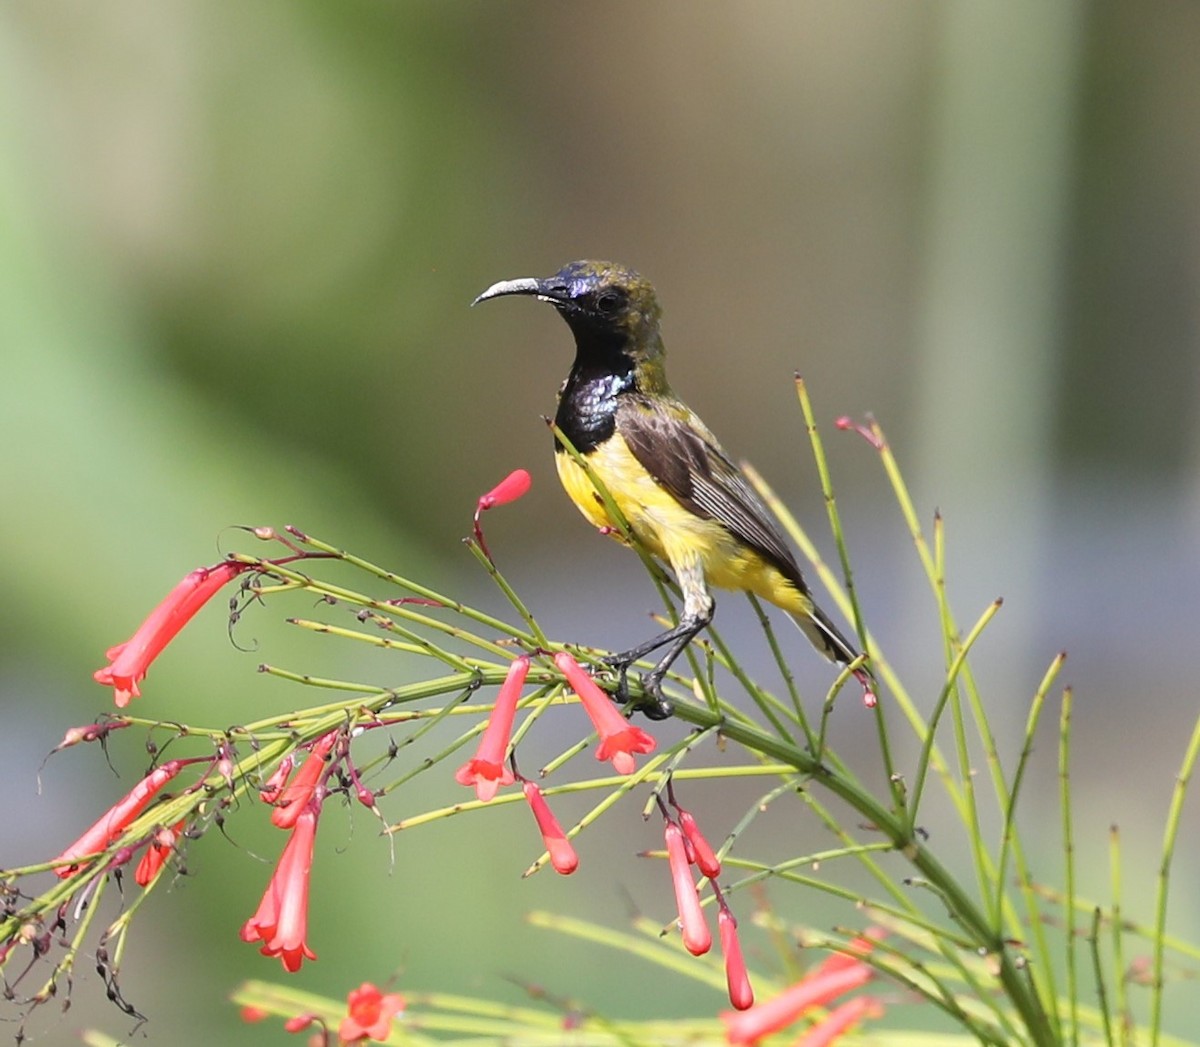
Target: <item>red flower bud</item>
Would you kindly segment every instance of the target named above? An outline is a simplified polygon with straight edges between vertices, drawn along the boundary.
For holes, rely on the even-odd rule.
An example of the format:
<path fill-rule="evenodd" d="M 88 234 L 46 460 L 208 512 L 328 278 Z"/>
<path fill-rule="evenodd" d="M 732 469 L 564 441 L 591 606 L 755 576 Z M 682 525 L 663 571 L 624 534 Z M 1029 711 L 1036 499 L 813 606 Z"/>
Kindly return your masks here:
<path fill-rule="evenodd" d="M 512 472 L 494 488 L 479 498 L 477 504 L 478 510 L 483 511 L 502 505 L 510 503 L 522 497 L 530 490 L 532 481 L 529 473 L 523 469 L 517 469 Z"/>

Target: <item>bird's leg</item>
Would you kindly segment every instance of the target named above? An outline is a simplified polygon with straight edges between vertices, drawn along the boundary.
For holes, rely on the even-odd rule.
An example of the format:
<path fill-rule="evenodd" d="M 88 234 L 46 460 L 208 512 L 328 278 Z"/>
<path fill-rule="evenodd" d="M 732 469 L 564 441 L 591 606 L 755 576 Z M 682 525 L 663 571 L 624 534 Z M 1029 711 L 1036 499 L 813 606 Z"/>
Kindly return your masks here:
<path fill-rule="evenodd" d="M 683 568 L 676 568 L 676 574 L 684 596 L 684 609 L 678 624 L 648 641 L 620 654 L 608 657 L 604 661 L 618 671 L 618 686 L 615 697 L 623 702 L 628 700 L 627 676 L 630 665 L 664 646 L 666 650 L 652 670 L 642 676 L 641 682 L 645 697 L 639 706 L 649 719 L 662 720 L 673 715 L 673 703 L 662 695 L 662 681 L 671 666 L 695 636 L 711 623 L 716 604 L 706 588 L 701 564 L 697 563 Z"/>

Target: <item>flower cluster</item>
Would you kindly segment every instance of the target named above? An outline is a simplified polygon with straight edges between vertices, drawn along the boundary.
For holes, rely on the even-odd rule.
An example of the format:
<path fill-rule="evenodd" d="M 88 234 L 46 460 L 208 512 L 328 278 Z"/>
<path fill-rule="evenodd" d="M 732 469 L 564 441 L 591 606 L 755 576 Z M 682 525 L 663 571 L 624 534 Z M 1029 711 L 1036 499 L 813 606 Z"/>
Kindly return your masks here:
<path fill-rule="evenodd" d="M 717 881 L 721 871 L 720 860 L 691 813 L 677 803 L 673 785 L 668 782 L 669 808 L 659 800 L 659 805 L 664 817 L 664 837 L 684 947 L 696 957 L 709 952 L 712 942 L 711 932 L 703 913 L 698 888 L 692 872 L 693 866 L 709 881 L 718 905 L 718 932 L 725 969 L 728 995 L 733 1007 L 742 1010 L 752 1007 L 754 996 L 737 933 L 737 922 Z"/>
<path fill-rule="evenodd" d="M 512 662 L 474 756 L 459 768 L 455 777 L 460 784 L 474 788 L 478 799 L 485 803 L 493 799 L 501 787 L 514 784 L 518 778 L 509 765 L 509 752 L 518 702 L 530 668 L 530 657 L 522 655 Z M 615 707 L 610 699 L 569 653 L 559 652 L 554 657 L 555 664 L 578 697 L 599 737 L 596 759 L 610 760 L 618 773 L 629 775 L 635 770 L 634 754 L 653 752 L 656 740 L 642 729 L 630 724 Z M 578 866 L 577 855 L 547 803 L 539 786 L 522 777 L 522 790 L 534 816 L 554 869 L 563 874 L 571 874 Z"/>
<path fill-rule="evenodd" d="M 333 728 L 327 719 L 314 728 L 299 717 L 285 725 L 297 733 L 266 753 L 254 739 L 256 757 L 238 759 L 235 732 L 217 733 L 212 755 L 162 761 L 48 865 L 60 879 L 87 883 L 138 858 L 133 880 L 144 889 L 155 885 L 183 840 L 199 836 L 215 805 L 207 801 L 217 793 L 229 805 L 251 788 L 270 809 L 270 823 L 288 835 L 256 908 L 240 927 L 240 937 L 293 973 L 318 956 L 308 942 L 308 908 L 317 834 L 324 804 L 332 796 L 353 794 L 377 815 L 376 794 L 364 785 L 351 755 L 351 742 L 362 731 L 399 721 L 382 717 L 385 700 L 369 708 L 348 703 Z M 552 868 L 562 875 L 575 873 L 580 859 L 538 784 L 518 772 L 513 734 L 524 691 L 536 662 L 545 694 L 560 686 L 575 695 L 595 734 L 594 756 L 623 777 L 636 773 L 639 757 L 656 751 L 657 739 L 633 723 L 569 652 L 537 646 L 527 637 L 519 641 L 527 648 L 511 658 L 473 755 L 458 768 L 454 778 L 485 804 L 517 784 L 532 814 Z M 870 979 L 872 969 L 853 955 L 830 958 L 808 977 L 773 1000 L 756 1007 L 734 916 L 718 883 L 722 862 L 690 812 L 678 804 L 668 775 L 665 801 L 657 799 L 664 818 L 664 840 L 684 947 L 697 957 L 710 951 L 713 940 L 699 891 L 707 880 L 716 904 L 717 930 L 733 1012 L 724 1016 L 730 1044 L 751 1044 Z M 94 674 L 96 681 L 113 688 L 115 704 L 123 708 L 136 696 L 151 664 L 200 609 L 239 576 L 252 571 L 282 585 L 308 586 L 310 579 L 274 572 L 292 560 L 334 554 L 304 552 L 270 529 L 253 533 L 282 541 L 294 555 L 278 560 L 232 559 L 187 573 L 125 642 L 108 650 L 109 664 Z M 406 1001 L 365 982 L 348 996 L 346 1015 L 335 1026 L 339 1044 L 386 1040 Z M 804 1047 L 831 1043 L 841 1032 L 880 1009 L 871 997 L 859 996 L 835 1008 L 805 1034 Z M 519 469 L 477 502 L 474 534 L 491 570 L 495 569 L 478 523 L 481 512 L 521 497 L 529 488 L 529 475 Z M 84 742 L 104 742 L 110 732 L 135 721 L 118 717 L 68 731 L 54 752 Z M 308 1011 L 288 1016 L 284 1028 L 330 1042 L 335 1018 Z M 165 788 L 192 764 L 202 764 L 202 773 L 172 797 Z M 0 962 L 22 940 L 0 941 Z M 869 936 L 849 951 L 863 955 L 873 944 Z M 254 596 L 264 590 L 243 580 L 243 590 Z M 421 594 L 414 602 L 446 606 Z M 247 1010 L 247 1021 L 266 1013 Z"/>
<path fill-rule="evenodd" d="M 317 959 L 307 942 L 308 898 L 317 826 L 322 805 L 331 793 L 330 780 L 343 778 L 353 783 L 358 802 L 375 811 L 375 794 L 362 783 L 351 757 L 348 735 L 340 729 L 325 733 L 312 742 L 307 756 L 297 771 L 294 756 L 285 756 L 259 792 L 262 801 L 272 806 L 271 823 L 291 833 L 255 913 L 243 924 L 239 937 L 248 943 L 261 942 L 261 954 L 279 957 L 287 972 L 299 971 L 304 959 Z"/>
<path fill-rule="evenodd" d="M 375 1041 L 382 1042 L 390 1036 L 393 1022 L 405 1013 L 406 999 L 399 993 L 386 993 L 373 983 L 365 982 L 348 994 L 345 1015 L 337 1025 L 337 1042 L 344 1047 Z M 319 1031 L 309 1041 L 326 1047 L 331 1041 L 330 1031 L 320 1014 L 308 1010 L 286 1017 L 283 1027 L 286 1032 L 299 1033 L 316 1027 Z M 270 1017 L 271 1012 L 256 1006 L 244 1006 L 241 1011 L 242 1020 L 251 1023 L 261 1022 Z"/>

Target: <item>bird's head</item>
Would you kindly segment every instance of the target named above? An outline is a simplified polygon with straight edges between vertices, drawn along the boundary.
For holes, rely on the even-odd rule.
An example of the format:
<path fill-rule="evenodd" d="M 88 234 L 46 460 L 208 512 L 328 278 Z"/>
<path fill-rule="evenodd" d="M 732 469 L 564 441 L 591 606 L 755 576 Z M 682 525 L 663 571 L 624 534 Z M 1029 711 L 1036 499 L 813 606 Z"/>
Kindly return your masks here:
<path fill-rule="evenodd" d="M 634 270 L 615 263 L 599 261 L 575 261 L 548 278 L 522 278 L 498 282 L 479 295 L 472 304 L 506 295 L 528 295 L 553 304 L 574 334 L 580 358 L 595 360 L 618 356 L 627 358 L 635 368 L 660 371 L 664 353 L 659 330 L 660 308 L 652 285 Z"/>

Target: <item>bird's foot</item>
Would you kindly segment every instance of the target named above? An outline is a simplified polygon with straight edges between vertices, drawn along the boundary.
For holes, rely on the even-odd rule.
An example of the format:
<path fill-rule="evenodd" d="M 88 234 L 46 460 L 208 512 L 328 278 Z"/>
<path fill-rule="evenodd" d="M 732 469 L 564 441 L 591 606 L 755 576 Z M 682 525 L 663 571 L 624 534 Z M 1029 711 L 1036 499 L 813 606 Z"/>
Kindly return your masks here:
<path fill-rule="evenodd" d="M 661 689 L 661 675 L 653 672 L 643 675 L 640 679 L 642 695 L 636 697 L 629 692 L 629 673 L 631 661 L 619 655 L 603 657 L 600 661 L 617 675 L 617 686 L 610 694 L 611 699 L 619 705 L 624 706 L 632 702 L 636 710 L 642 712 L 648 719 L 658 721 L 670 718 L 674 713 L 674 703 L 663 695 Z"/>

